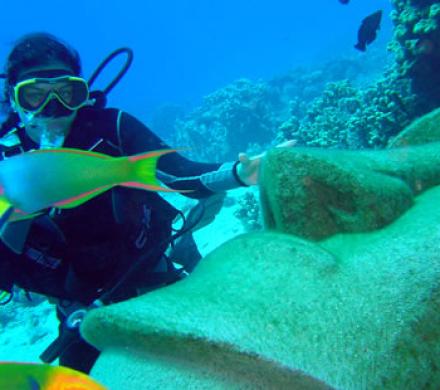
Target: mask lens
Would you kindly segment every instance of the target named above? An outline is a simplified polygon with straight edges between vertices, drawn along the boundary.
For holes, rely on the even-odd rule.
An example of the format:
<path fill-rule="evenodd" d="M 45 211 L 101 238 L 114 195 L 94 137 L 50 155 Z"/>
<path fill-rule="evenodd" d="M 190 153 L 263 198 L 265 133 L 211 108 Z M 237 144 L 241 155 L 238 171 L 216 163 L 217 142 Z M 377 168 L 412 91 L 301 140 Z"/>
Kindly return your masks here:
<path fill-rule="evenodd" d="M 59 87 L 54 89 L 55 94 L 68 108 L 75 109 L 79 108 L 82 105 L 88 100 L 89 94 L 87 83 L 83 80 L 79 79 L 71 79 L 63 85 Z"/>
<path fill-rule="evenodd" d="M 45 102 L 50 92 L 50 89 L 46 89 L 41 87 L 35 84 L 26 84 L 19 88 L 17 95 L 18 104 L 24 109 L 30 111 L 34 111 L 39 109 Z"/>
<path fill-rule="evenodd" d="M 16 101 L 21 108 L 27 111 L 34 112 L 40 111 L 54 96 L 68 109 L 74 110 L 79 108 L 86 103 L 89 97 L 89 92 L 87 82 L 81 78 L 71 77 L 63 77 L 52 79 L 39 79 L 27 80 L 16 85 L 15 90 Z"/>

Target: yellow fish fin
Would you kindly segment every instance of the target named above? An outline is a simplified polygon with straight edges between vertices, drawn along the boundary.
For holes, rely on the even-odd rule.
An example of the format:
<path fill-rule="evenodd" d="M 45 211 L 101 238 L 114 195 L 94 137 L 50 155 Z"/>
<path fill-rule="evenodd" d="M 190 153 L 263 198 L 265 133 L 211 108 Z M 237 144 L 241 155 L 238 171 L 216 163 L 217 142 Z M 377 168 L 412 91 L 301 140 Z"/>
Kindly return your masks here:
<path fill-rule="evenodd" d="M 67 367 L 59 366 L 53 366 L 48 364 L 12 362 L 2 361 L 0 364 L 0 389 L 71 389 L 104 390 L 108 389 L 86 374 Z"/>
<path fill-rule="evenodd" d="M 14 209 L 14 208 L 10 202 L 3 196 L 1 196 L 0 199 L 0 229 L 2 228 L 5 223 L 9 220 L 13 213 Z"/>
<path fill-rule="evenodd" d="M 113 187 L 113 185 L 103 186 L 98 188 L 81 194 L 70 198 L 65 200 L 60 201 L 53 204 L 53 207 L 60 208 L 73 208 L 79 206 L 93 198 L 103 193 Z"/>
<path fill-rule="evenodd" d="M 175 149 L 164 149 L 150 152 L 129 157 L 129 161 L 135 164 L 134 173 L 135 180 L 122 183 L 119 185 L 137 188 L 153 191 L 174 192 L 191 192 L 191 190 L 176 190 L 161 186 L 156 177 L 157 162 L 160 157 L 166 154 L 172 153 L 178 151 Z"/>

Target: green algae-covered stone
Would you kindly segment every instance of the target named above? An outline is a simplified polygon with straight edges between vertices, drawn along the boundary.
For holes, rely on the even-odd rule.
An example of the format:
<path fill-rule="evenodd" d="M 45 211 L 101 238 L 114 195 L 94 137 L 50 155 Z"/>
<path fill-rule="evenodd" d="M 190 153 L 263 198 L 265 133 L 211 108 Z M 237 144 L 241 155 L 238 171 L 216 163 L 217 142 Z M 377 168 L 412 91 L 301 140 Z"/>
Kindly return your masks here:
<path fill-rule="evenodd" d="M 438 203 L 440 192 L 438 187 L 418 196 L 413 207 L 393 223 L 377 232 L 358 234 L 339 234 L 317 244 L 285 234 L 265 232 L 242 235 L 224 244 L 204 258 L 196 270 L 185 280 L 135 299 L 91 312 L 83 324 L 82 331 L 85 338 L 104 351 L 92 372 L 93 376 L 110 388 L 139 389 L 322 389 L 330 387 L 341 389 L 439 389 L 440 385 L 437 367 L 440 359 L 440 259 L 438 250 L 440 210 Z"/>
<path fill-rule="evenodd" d="M 434 142 L 440 142 L 440 108 L 439 108 L 417 119 L 403 130 L 399 135 L 390 141 L 388 147 L 390 148 L 424 144 Z"/>
<path fill-rule="evenodd" d="M 440 184 L 440 142 L 426 145 L 377 151 L 353 151 L 304 148 L 275 149 L 268 153 L 264 161 L 260 186 L 263 214 L 267 228 L 272 229 L 310 239 L 318 240 L 338 233 L 371 231 L 385 226 L 400 216 L 413 204 L 415 195 L 435 185 Z"/>

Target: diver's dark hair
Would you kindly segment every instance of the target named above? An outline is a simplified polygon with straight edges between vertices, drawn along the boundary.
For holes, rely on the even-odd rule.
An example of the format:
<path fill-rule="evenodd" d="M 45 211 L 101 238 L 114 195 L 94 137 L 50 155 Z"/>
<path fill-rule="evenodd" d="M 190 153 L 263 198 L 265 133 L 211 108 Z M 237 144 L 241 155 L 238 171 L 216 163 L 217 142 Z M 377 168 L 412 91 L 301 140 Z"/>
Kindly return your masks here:
<path fill-rule="evenodd" d="M 9 98 L 10 88 L 16 84 L 18 76 L 22 71 L 29 67 L 49 65 L 53 62 L 60 62 L 70 67 L 75 75 L 81 75 L 81 62 L 78 52 L 60 39 L 51 34 L 42 32 L 28 34 L 21 37 L 14 45 L 7 59 L 5 69 L 4 100 L 4 108 L 9 104 Z"/>
<path fill-rule="evenodd" d="M 38 32 L 25 35 L 19 39 L 12 49 L 7 59 L 5 73 L 6 77 L 5 84 L 6 89 L 16 84 L 19 73 L 29 67 L 41 66 L 48 65 L 54 61 L 62 63 L 70 67 L 75 75 L 80 75 L 81 71 L 81 64 L 78 52 L 60 39 L 51 34 L 43 32 Z"/>

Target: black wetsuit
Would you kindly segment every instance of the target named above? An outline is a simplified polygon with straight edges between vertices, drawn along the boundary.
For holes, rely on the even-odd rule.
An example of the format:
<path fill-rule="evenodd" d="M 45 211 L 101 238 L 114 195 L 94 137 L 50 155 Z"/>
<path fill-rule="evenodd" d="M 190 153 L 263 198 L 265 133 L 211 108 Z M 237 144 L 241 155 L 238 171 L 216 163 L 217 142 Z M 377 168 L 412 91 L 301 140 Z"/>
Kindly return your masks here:
<path fill-rule="evenodd" d="M 114 284 L 140 256 L 148 254 L 148 261 L 144 264 L 142 272 L 137 272 L 138 280 L 133 279 L 113 300 L 121 300 L 136 295 L 136 289 L 148 282 L 148 276 L 161 258 L 168 244 L 167 240 L 171 235 L 171 224 L 178 211 L 156 193 L 124 187 L 116 187 L 76 208 L 53 211 L 34 219 L 22 254 L 16 254 L 0 241 L 0 289 L 10 291 L 13 285 L 48 296 L 88 305 L 99 297 L 101 293 Z M 103 153 L 114 156 L 131 155 L 170 147 L 134 117 L 115 109 L 82 108 L 78 113 L 64 146 Z M 200 182 L 199 175 L 219 168 L 220 164 L 194 163 L 175 152 L 159 158 L 158 170 L 167 175 L 168 179 L 167 185 L 175 189 L 190 189 L 194 191 L 184 195 L 195 198 L 204 198 L 213 193 Z M 97 355 L 97 351 L 82 342 L 60 358 L 61 363 L 85 371 L 89 370 Z M 36 145 L 21 130 L 20 137 L 24 150 L 35 149 Z M 63 319 L 63 312 L 58 315 Z"/>

